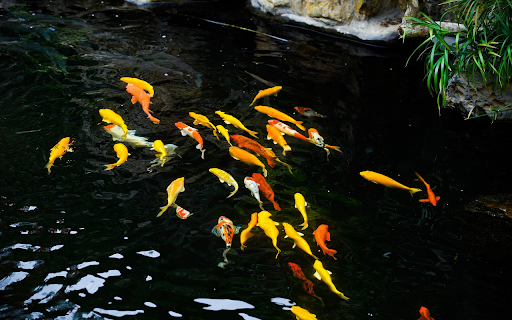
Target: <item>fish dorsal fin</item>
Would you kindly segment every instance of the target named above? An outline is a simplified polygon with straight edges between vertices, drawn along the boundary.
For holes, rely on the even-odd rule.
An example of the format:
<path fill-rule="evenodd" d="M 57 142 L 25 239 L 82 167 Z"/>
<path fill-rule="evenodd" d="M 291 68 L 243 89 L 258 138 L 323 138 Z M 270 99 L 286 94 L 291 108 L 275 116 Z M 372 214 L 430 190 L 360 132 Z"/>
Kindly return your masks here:
<path fill-rule="evenodd" d="M 317 272 L 319 271 L 316 271 L 313 276 L 319 280 L 321 280 L 321 277 L 319 273 Z"/>
<path fill-rule="evenodd" d="M 289 238 L 289 236 L 287 235 L 285 235 L 284 238 Z"/>

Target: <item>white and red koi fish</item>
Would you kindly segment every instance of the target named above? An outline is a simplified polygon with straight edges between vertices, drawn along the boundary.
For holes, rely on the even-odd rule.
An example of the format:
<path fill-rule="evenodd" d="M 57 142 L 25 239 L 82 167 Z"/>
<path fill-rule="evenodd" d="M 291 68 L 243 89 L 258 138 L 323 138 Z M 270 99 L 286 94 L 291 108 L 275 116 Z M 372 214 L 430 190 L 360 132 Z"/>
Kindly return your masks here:
<path fill-rule="evenodd" d="M 178 129 L 180 129 L 182 135 L 185 136 L 187 135 L 195 139 L 198 143 L 199 144 L 195 147 L 200 150 L 202 154 L 200 158 L 204 159 L 204 155 L 205 149 L 203 149 L 203 140 L 197 129 L 191 127 L 182 122 L 176 122 L 175 124 Z"/>
<path fill-rule="evenodd" d="M 245 187 L 250 190 L 251 194 L 258 202 L 261 209 L 261 210 L 265 210 L 263 208 L 263 204 L 260 198 L 259 189 L 258 187 L 259 185 L 253 178 L 249 177 L 245 177 L 244 182 Z"/>
<path fill-rule="evenodd" d="M 316 129 L 312 128 L 311 127 L 308 131 L 309 137 L 309 142 L 310 142 L 315 145 L 322 148 L 326 151 L 327 155 L 327 160 L 329 160 L 328 156 L 329 156 L 330 152 L 329 149 L 331 149 L 335 150 L 339 152 L 342 152 L 338 146 L 331 146 L 327 144 L 325 144 L 324 139 L 318 132 Z"/>
<path fill-rule="evenodd" d="M 224 216 L 220 216 L 218 220 L 218 224 L 212 228 L 212 232 L 215 236 L 220 237 L 224 240 L 226 245 L 226 249 L 224 250 L 223 255 L 224 261 L 218 264 L 219 267 L 223 268 L 230 262 L 227 258 L 227 253 L 231 248 L 233 238 L 234 234 L 238 234 L 241 228 L 240 226 L 234 226 L 232 221 L 228 218 Z"/>
<path fill-rule="evenodd" d="M 179 206 L 177 206 L 176 209 L 176 216 L 181 219 L 186 219 L 190 216 L 194 214 L 185 209 Z"/>
<path fill-rule="evenodd" d="M 279 121 L 274 119 L 271 119 L 267 122 L 271 125 L 276 128 L 283 133 L 300 139 L 309 142 L 311 141 L 306 137 L 295 130 L 289 126 Z"/>

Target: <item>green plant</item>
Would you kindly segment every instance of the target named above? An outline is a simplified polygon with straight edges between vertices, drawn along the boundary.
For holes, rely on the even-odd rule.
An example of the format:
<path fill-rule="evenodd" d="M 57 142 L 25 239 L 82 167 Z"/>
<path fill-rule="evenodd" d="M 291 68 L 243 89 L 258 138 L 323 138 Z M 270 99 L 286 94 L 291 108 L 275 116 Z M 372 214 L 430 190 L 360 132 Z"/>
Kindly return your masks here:
<path fill-rule="evenodd" d="M 501 93 L 506 84 L 511 83 L 512 71 L 512 0 L 450 0 L 443 3 L 451 5 L 441 19 L 447 14 L 451 14 L 461 26 L 456 30 L 449 30 L 443 27 L 441 23 L 436 21 L 421 12 L 424 19 L 412 17 L 405 17 L 413 21 L 413 26 L 420 26 L 429 29 L 429 37 L 416 48 L 411 57 L 421 49 L 420 57 L 425 56 L 426 76 L 428 89 L 431 94 L 437 93 L 438 108 L 446 104 L 446 91 L 449 79 L 455 74 L 463 74 L 474 84 L 479 76 L 484 85 L 492 84 L 494 89 Z"/>

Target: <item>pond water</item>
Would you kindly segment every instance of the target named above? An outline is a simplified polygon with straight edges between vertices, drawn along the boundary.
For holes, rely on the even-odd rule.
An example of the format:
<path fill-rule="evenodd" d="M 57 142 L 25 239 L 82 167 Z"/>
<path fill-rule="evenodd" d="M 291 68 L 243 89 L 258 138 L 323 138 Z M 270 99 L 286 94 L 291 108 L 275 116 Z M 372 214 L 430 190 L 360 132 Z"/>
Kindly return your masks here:
<path fill-rule="evenodd" d="M 510 256 L 500 256 L 484 248 L 477 254 L 469 249 L 456 208 L 480 194 L 510 193 L 508 151 L 512 138 L 510 124 L 478 119 L 466 122 L 458 111 L 443 109 L 439 118 L 436 102 L 424 86 L 422 61 L 405 64 L 416 43 L 386 47 L 356 43 L 286 25 L 280 25 L 254 17 L 237 1 L 188 4 L 158 4 L 140 7 L 124 1 L 5 1 L 0 7 L 0 160 L 1 204 L 0 229 L 0 317 L 7 319 L 158 319 L 179 317 L 189 319 L 295 319 L 288 307 L 296 304 L 324 319 L 418 319 L 420 306 L 427 306 L 435 319 L 495 319 L 506 310 L 511 287 Z M 226 244 L 210 232 L 222 214 L 236 225 L 246 227 L 252 213 L 260 211 L 257 202 L 243 185 L 243 178 L 261 170 L 234 160 L 229 154 L 227 141 L 215 138 L 211 130 L 196 124 L 206 148 L 204 161 L 193 139 L 182 136 L 173 123 L 182 121 L 192 126 L 191 111 L 205 115 L 216 125 L 222 124 L 233 134 L 248 134 L 224 122 L 215 113 L 218 109 L 235 116 L 260 137 L 258 141 L 293 167 L 293 175 L 283 166 L 268 168 L 268 180 L 282 209 L 276 212 L 268 200 L 262 201 L 276 222 L 289 222 L 299 231 L 303 216 L 294 207 L 294 193 L 301 192 L 308 202 L 309 228 L 302 233 L 314 252 L 332 274 L 333 284 L 351 300 L 342 300 L 313 276 L 313 258 L 293 246 L 280 227 L 280 256 L 260 229 L 242 252 L 237 234 L 224 269 L 218 267 Z M 323 149 L 286 135 L 291 151 L 282 156 L 280 147 L 265 139 L 268 117 L 249 106 L 258 91 L 274 85 L 284 86 L 280 94 L 257 101 L 290 114 L 309 128 L 316 128 L 330 145 L 340 146 L 342 153 L 332 151 L 328 162 Z M 117 161 L 111 136 L 103 129 L 98 109 L 114 109 L 138 135 L 176 145 L 179 156 L 148 173 L 155 151 L 130 147 L 127 163 L 106 172 L 103 165 Z M 425 189 L 413 172 L 421 174 L 441 198 L 437 208 L 417 200 L 426 197 L 425 190 L 411 197 L 407 191 L 386 188 L 363 179 L 358 173 L 367 170 L 383 173 L 409 186 Z M 150 82 L 156 90 L 150 108 L 161 122 L 154 125 L 126 91 L 121 77 L 137 77 Z M 185 188 L 176 201 L 194 214 L 184 221 L 177 218 L 172 208 L 157 219 L 159 208 L 167 203 L 166 187 L 178 177 L 185 177 Z M 336 260 L 322 254 L 311 233 L 321 224 L 328 224 L 332 239 L 326 245 L 338 251 Z M 74 139 L 73 151 L 56 160 L 50 175 L 45 168 L 52 147 L 66 135 Z M 241 187 L 233 197 L 225 199 L 232 190 L 207 170 L 215 166 L 231 173 Z M 299 264 L 322 301 L 307 294 L 288 267 L 288 262 Z M 309 107 L 328 117 L 305 117 L 294 111 L 294 107 Z"/>

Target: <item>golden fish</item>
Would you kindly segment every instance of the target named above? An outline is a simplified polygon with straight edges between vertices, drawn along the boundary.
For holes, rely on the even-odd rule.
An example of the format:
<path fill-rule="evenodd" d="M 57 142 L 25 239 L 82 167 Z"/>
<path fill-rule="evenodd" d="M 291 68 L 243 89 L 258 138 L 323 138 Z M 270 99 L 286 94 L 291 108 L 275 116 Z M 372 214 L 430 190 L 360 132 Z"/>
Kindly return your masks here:
<path fill-rule="evenodd" d="M 173 155 L 177 155 L 174 151 L 177 147 L 176 145 L 170 144 L 165 144 L 165 146 L 161 140 L 156 140 L 153 142 L 153 146 L 150 150 L 154 150 L 158 153 L 156 155 L 156 159 L 151 161 L 152 164 L 151 167 L 147 170 L 151 172 L 152 170 L 151 168 L 160 165 L 162 168 L 166 162 L 170 159 L 171 159 Z"/>
<path fill-rule="evenodd" d="M 251 106 L 259 99 L 268 96 L 273 95 L 277 96 L 277 95 L 280 91 L 282 88 L 282 86 L 277 86 L 269 88 L 262 90 L 260 90 L 250 105 Z"/>
<path fill-rule="evenodd" d="M 119 159 L 116 163 L 112 164 L 109 164 L 105 165 L 106 167 L 105 171 L 110 170 L 117 166 L 118 166 L 126 162 L 128 156 L 130 155 L 127 148 L 124 144 L 120 143 L 116 143 L 113 147 Z"/>
<path fill-rule="evenodd" d="M 302 230 L 306 229 L 308 226 L 308 219 L 306 211 L 307 202 L 305 200 L 304 196 L 300 193 L 295 193 L 294 197 L 295 201 L 295 208 L 297 208 L 302 215 L 304 219 L 304 223 L 298 226 L 303 226 Z"/>
<path fill-rule="evenodd" d="M 364 178 L 376 184 L 380 184 L 390 188 L 396 188 L 406 190 L 410 192 L 411 196 L 415 193 L 421 191 L 421 189 L 408 187 L 382 174 L 371 171 L 364 171 L 359 174 Z"/>
<path fill-rule="evenodd" d="M 245 131 L 255 138 L 259 138 L 257 136 L 258 132 L 247 129 L 238 119 L 232 116 L 221 111 L 216 111 L 215 113 L 219 115 L 224 121 L 225 123 L 230 124 L 231 124 L 236 127 Z"/>
<path fill-rule="evenodd" d="M 295 305 L 291 307 L 291 312 L 295 315 L 297 320 L 315 320 L 317 319 L 315 314 L 310 313 L 309 311 L 298 306 Z"/>
<path fill-rule="evenodd" d="M 298 121 L 294 119 L 286 114 L 278 110 L 271 107 L 265 106 L 257 106 L 253 108 L 262 113 L 266 114 L 272 118 L 293 123 L 302 130 L 304 131 L 307 129 L 302 125 L 303 121 Z"/>
<path fill-rule="evenodd" d="M 117 125 L 123 129 L 124 135 L 122 135 L 124 141 L 128 132 L 128 129 L 124 121 L 120 115 L 113 111 L 109 109 L 101 109 L 100 108 L 99 113 L 102 118 L 102 121 L 108 123 L 113 123 Z"/>
<path fill-rule="evenodd" d="M 175 201 L 177 197 L 181 192 L 185 191 L 184 182 L 184 176 L 173 181 L 167 188 L 168 198 L 168 202 L 166 206 L 160 207 L 161 211 L 156 217 L 160 217 L 170 206 L 176 206 Z"/>
<path fill-rule="evenodd" d="M 275 258 L 277 259 L 277 257 L 281 251 L 277 246 L 277 238 L 279 234 L 279 230 L 276 228 L 276 224 L 279 224 L 275 222 L 270 218 L 271 214 L 267 211 L 262 211 L 258 213 L 258 225 L 272 241 L 273 245 L 278 251 Z"/>
<path fill-rule="evenodd" d="M 199 124 L 212 129 L 213 131 L 213 133 L 218 140 L 219 138 L 217 134 L 217 129 L 209 120 L 206 116 L 192 112 L 189 112 L 189 115 L 193 118 L 195 119 L 193 123 L 195 125 Z"/>
<path fill-rule="evenodd" d="M 141 89 L 148 91 L 150 97 L 153 97 L 154 95 L 154 90 L 152 86 L 147 82 L 143 80 L 136 78 L 126 77 L 122 77 L 120 80 L 126 83 L 134 85 Z"/>
<path fill-rule="evenodd" d="M 242 231 L 240 236 L 241 250 L 243 250 L 248 246 L 245 246 L 245 242 L 250 238 L 254 236 L 254 234 L 250 232 L 252 228 L 256 226 L 258 222 L 258 213 L 256 212 L 252 214 L 251 215 L 251 219 L 249 223 L 247 228 Z"/>
<path fill-rule="evenodd" d="M 312 252 L 310 247 L 306 240 L 304 240 L 301 236 L 290 224 L 286 223 L 282 223 L 283 226 L 285 230 L 286 236 L 287 237 L 291 238 L 294 242 L 293 249 L 296 245 L 297 246 L 305 252 L 313 257 L 313 258 L 318 259 Z"/>
<path fill-rule="evenodd" d="M 218 177 L 221 183 L 225 183 L 230 186 L 232 186 L 236 189 L 226 198 L 230 198 L 232 196 L 238 191 L 239 187 L 237 181 L 228 173 L 223 170 L 216 168 L 210 168 L 209 171 Z"/>
<path fill-rule="evenodd" d="M 244 150 L 234 146 L 233 146 L 229 148 L 229 153 L 235 160 L 239 160 L 248 165 L 256 165 L 262 168 L 263 170 L 264 176 L 267 177 L 267 171 L 264 164 L 254 155 Z"/>
<path fill-rule="evenodd" d="M 57 158 L 62 158 L 63 155 L 67 152 L 73 152 L 73 149 L 70 147 L 74 141 L 70 141 L 70 137 L 67 137 L 63 138 L 51 149 L 50 154 L 49 160 L 45 168 L 47 168 L 49 175 L 51 172 L 51 167 L 53 166 L 54 162 Z"/>
<path fill-rule="evenodd" d="M 268 135 L 267 134 L 267 139 L 272 139 L 274 142 L 274 144 L 279 144 L 283 149 L 283 155 L 286 155 L 286 151 L 291 151 L 291 148 L 287 143 L 283 136 L 285 134 L 273 126 L 267 123 L 266 127 Z"/>
<path fill-rule="evenodd" d="M 227 129 L 225 128 L 221 125 L 217 125 L 216 127 L 219 132 L 220 132 L 230 145 L 231 146 L 233 146 L 230 140 L 229 134 Z"/>
<path fill-rule="evenodd" d="M 324 268 L 322 263 L 320 260 L 316 260 L 313 266 L 313 267 L 316 271 L 314 276 L 318 279 L 323 281 L 323 282 L 327 284 L 331 291 L 338 295 L 340 297 L 345 300 L 349 300 L 349 298 L 345 296 L 342 292 L 338 291 L 337 289 L 332 282 L 331 275 L 330 277 L 330 272 Z"/>

